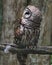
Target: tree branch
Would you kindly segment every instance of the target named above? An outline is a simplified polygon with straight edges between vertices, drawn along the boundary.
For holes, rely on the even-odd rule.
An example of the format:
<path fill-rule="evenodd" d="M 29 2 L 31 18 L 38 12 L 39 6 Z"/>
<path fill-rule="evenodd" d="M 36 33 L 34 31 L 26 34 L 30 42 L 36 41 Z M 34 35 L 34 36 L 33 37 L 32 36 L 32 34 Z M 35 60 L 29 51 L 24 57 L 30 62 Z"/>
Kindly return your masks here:
<path fill-rule="evenodd" d="M 9 51 L 12 53 L 18 53 L 31 54 L 52 54 L 52 46 L 40 46 L 36 48 L 32 49 L 20 49 L 12 45 Z M 0 50 L 2 51 L 7 47 L 5 45 L 0 45 Z"/>

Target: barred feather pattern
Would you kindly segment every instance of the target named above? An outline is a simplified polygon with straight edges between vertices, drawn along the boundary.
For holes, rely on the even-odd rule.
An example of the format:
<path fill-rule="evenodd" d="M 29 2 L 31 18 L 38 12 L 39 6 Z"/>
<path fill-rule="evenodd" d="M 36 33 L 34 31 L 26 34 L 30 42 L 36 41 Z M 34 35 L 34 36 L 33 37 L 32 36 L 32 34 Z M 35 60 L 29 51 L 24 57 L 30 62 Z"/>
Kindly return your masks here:
<path fill-rule="evenodd" d="M 23 34 L 19 35 L 16 35 L 15 38 L 15 44 L 17 44 L 18 48 L 22 48 L 20 49 L 24 48 L 22 49 L 27 48 L 31 48 L 31 49 L 35 47 L 37 47 L 38 40 L 40 31 L 39 26 L 38 29 L 33 30 L 35 29 L 30 29 L 24 28 L 24 30 Z M 26 65 L 27 54 L 21 53 L 17 53 L 17 57 L 19 61 L 20 65 Z"/>
<path fill-rule="evenodd" d="M 15 45 L 16 43 L 18 47 L 21 48 L 27 48 L 28 47 L 29 48 L 31 46 L 37 46 L 39 36 L 40 30 L 41 29 L 36 29 L 34 30 L 25 28 L 23 34 L 19 35 L 16 34 L 15 39 Z"/>

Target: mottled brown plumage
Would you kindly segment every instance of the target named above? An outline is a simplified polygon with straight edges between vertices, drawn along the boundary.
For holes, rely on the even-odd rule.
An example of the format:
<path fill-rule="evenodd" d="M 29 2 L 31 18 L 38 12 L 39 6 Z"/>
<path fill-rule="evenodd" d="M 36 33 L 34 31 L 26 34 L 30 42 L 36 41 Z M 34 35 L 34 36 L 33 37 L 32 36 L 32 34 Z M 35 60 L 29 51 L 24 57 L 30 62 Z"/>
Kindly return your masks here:
<path fill-rule="evenodd" d="M 30 5 L 26 7 L 23 13 L 21 20 L 20 26 L 16 29 L 15 34 L 15 43 L 18 47 L 19 48 L 30 48 L 37 47 L 38 40 L 40 32 L 40 26 L 42 18 L 42 15 L 40 11 L 37 7 Z M 27 57 L 27 54 L 22 53 L 18 53 L 17 56 L 18 59 L 21 65 L 25 65 L 25 61 Z"/>

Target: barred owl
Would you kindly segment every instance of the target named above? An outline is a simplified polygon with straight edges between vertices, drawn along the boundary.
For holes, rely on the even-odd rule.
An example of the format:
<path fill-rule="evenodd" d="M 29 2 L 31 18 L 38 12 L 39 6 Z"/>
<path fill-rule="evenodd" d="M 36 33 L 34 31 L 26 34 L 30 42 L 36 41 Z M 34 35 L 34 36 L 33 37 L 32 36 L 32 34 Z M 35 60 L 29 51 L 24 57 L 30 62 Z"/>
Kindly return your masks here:
<path fill-rule="evenodd" d="M 42 18 L 42 16 L 41 12 L 37 7 L 30 5 L 25 8 L 23 13 L 22 16 L 19 27 L 18 26 L 15 32 L 15 43 L 17 46 L 17 47 L 22 49 L 23 47 L 23 49 L 26 48 L 37 47 L 38 40 L 40 32 L 40 26 Z M 26 57 L 27 59 L 27 54 L 21 53 L 19 53 L 18 52 L 17 57 L 21 65 L 25 65 Z"/>

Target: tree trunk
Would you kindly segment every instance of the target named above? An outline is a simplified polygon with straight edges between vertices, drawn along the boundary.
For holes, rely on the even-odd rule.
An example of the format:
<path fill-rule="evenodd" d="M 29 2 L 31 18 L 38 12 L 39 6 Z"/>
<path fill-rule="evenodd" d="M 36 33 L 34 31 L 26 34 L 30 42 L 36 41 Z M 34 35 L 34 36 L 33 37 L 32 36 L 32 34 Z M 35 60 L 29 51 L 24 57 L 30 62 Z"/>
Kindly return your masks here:
<path fill-rule="evenodd" d="M 14 22 L 16 19 L 16 0 L 3 0 L 3 20 L 2 33 L 1 42 L 2 44 L 7 43 L 5 44 L 10 43 L 8 44 L 13 44 L 14 38 Z M 1 56 L 1 60 L 0 61 L 1 61 L 1 65 L 17 65 L 17 60 L 16 55 L 8 54 L 4 54 L 4 52 Z"/>

